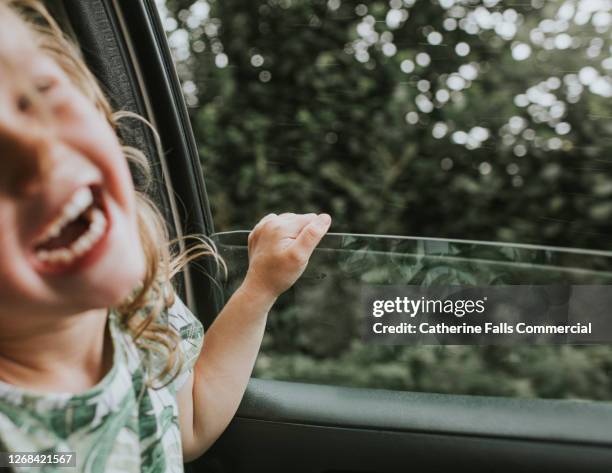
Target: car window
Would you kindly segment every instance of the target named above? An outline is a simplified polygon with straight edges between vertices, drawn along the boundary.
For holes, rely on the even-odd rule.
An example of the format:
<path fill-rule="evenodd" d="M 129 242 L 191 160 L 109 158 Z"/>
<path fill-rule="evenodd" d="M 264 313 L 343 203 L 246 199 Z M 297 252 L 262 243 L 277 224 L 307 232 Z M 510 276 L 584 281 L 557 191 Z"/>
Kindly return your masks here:
<path fill-rule="evenodd" d="M 609 254 L 612 225 L 612 182 L 610 160 L 612 145 L 612 94 L 611 3 L 605 0 L 530 1 L 520 2 L 435 0 L 347 1 L 288 0 L 166 1 L 157 2 L 174 56 L 196 136 L 217 232 L 216 240 L 232 271 L 226 288 L 229 295 L 246 268 L 246 232 L 266 213 L 326 211 L 334 217 L 333 232 L 317 251 L 304 278 L 280 300 L 272 314 L 254 375 L 267 378 L 416 391 L 554 398 L 612 399 L 612 346 L 392 346 L 367 343 L 359 334 L 360 314 L 353 304 L 360 289 L 369 284 L 423 284 L 443 274 L 447 284 L 608 284 Z"/>

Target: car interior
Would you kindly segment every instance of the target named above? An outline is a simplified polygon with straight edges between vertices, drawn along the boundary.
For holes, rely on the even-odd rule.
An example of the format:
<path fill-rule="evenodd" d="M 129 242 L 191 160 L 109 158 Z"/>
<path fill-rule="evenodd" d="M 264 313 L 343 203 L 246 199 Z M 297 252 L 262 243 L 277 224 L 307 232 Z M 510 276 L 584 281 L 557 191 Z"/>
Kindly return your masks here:
<path fill-rule="evenodd" d="M 385 473 L 411 471 L 538 472 L 608 472 L 612 466 L 612 405 L 604 402 L 498 397 L 411 392 L 252 378 L 236 417 L 219 440 L 203 457 L 185 466 L 188 472 L 354 472 Z M 120 132 L 125 142 L 145 149 L 152 162 L 156 184 L 151 193 L 163 211 L 173 235 L 205 234 L 214 240 L 230 269 L 228 285 L 208 275 L 219 275 L 212 262 L 202 261 L 181 275 L 181 296 L 207 328 L 245 271 L 248 261 L 246 239 L 250 230 L 216 233 L 206 190 L 207 178 L 202 169 L 181 86 L 160 18 L 154 0 L 48 0 L 49 9 L 68 34 L 78 43 L 87 61 L 116 108 L 135 112 L 149 119 L 159 134 L 159 139 L 139 121 L 127 121 Z M 400 239 L 333 233 L 324 239 L 301 283 L 288 297 L 287 304 L 308 300 L 321 284 L 336 285 L 349 301 L 360 290 L 358 283 L 349 284 L 353 275 L 384 266 L 390 261 L 417 259 L 425 265 L 451 264 L 454 268 L 470 267 L 471 261 L 485 261 L 478 274 L 486 274 L 485 267 L 518 269 L 519 262 L 501 258 L 490 246 L 476 242 L 464 244 L 423 239 Z M 510 245 L 502 250 L 541 262 L 541 271 L 528 276 L 534 281 L 569 280 L 576 284 L 605 281 L 608 275 L 597 270 L 597 255 L 558 252 L 531 246 Z M 558 261 L 578 259 L 589 273 L 564 274 Z M 405 275 L 385 274 L 385 281 L 404 285 Z M 323 305 L 314 308 L 325 312 Z"/>

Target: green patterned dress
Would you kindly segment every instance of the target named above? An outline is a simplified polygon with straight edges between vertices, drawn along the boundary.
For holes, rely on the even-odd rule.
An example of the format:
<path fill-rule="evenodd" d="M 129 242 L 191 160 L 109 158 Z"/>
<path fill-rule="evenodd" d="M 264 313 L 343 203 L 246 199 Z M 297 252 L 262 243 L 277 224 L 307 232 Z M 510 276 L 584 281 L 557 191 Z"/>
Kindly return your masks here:
<path fill-rule="evenodd" d="M 109 327 L 114 347 L 113 367 L 97 385 L 82 394 L 40 394 L 0 382 L 0 452 L 76 452 L 77 467 L 19 467 L 16 471 L 50 472 L 127 473 L 143 472 L 158 473 L 183 472 L 182 448 L 178 420 L 176 393 L 187 379 L 200 352 L 203 339 L 203 327 L 178 298 L 167 312 L 167 320 L 181 335 L 181 348 L 185 358 L 182 370 L 171 384 L 158 390 L 145 387 L 141 353 L 132 340 L 130 335 L 122 329 L 117 316 L 111 312 L 109 316 Z"/>

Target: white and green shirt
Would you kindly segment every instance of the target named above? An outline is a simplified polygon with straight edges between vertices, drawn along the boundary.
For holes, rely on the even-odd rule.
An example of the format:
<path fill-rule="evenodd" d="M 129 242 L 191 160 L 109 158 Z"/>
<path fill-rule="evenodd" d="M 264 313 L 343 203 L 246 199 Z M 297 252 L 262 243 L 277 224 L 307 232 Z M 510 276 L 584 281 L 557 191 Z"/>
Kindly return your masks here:
<path fill-rule="evenodd" d="M 36 452 L 41 453 L 76 452 L 77 469 L 50 465 L 43 467 L 20 468 L 15 471 L 51 472 L 124 473 L 148 472 L 153 473 L 183 472 L 182 448 L 178 420 L 176 393 L 187 379 L 200 352 L 203 340 L 203 326 L 176 296 L 176 301 L 166 314 L 168 323 L 180 334 L 184 363 L 180 373 L 169 386 L 157 390 L 146 387 L 142 353 L 136 346 L 130 334 L 123 329 L 115 312 L 109 314 L 109 328 L 113 340 L 114 356 L 112 368 L 96 386 L 80 394 L 61 393 L 43 394 L 20 388 L 0 381 L 0 452 Z"/>

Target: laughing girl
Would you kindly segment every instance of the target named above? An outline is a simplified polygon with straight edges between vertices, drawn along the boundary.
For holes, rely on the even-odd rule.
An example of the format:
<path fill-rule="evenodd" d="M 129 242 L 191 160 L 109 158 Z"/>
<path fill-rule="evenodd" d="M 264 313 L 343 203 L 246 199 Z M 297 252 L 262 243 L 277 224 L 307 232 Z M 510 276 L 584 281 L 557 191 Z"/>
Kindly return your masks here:
<path fill-rule="evenodd" d="M 262 339 L 268 311 L 278 296 L 296 281 L 331 222 L 329 215 L 270 214 L 260 221 L 249 236 L 249 269 L 243 282 L 203 339 L 202 326 L 173 292 L 172 277 L 179 269 L 176 263 L 206 254 L 215 258 L 214 249 L 201 244 L 184 254 L 171 254 L 162 218 L 143 192 L 135 191 L 127 160 L 142 164 L 147 160 L 140 151 L 122 145 L 117 135 L 118 121 L 127 114 L 114 113 L 79 54 L 37 0 L 0 0 L 0 452 L 37 452 L 44 454 L 75 452 L 78 472 L 180 472 L 184 462 L 201 455 L 220 435 L 234 415 L 249 378 Z M 16 471 L 27 471 L 27 467 L 13 466 Z"/>

